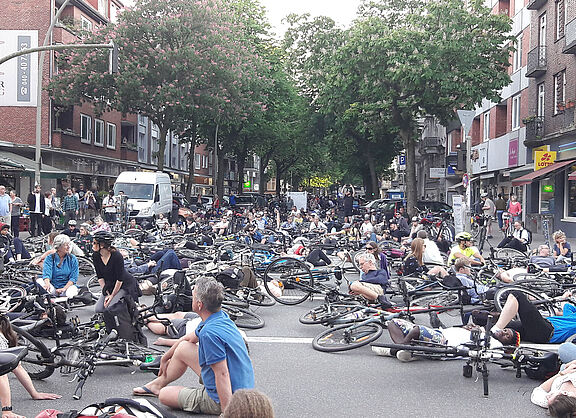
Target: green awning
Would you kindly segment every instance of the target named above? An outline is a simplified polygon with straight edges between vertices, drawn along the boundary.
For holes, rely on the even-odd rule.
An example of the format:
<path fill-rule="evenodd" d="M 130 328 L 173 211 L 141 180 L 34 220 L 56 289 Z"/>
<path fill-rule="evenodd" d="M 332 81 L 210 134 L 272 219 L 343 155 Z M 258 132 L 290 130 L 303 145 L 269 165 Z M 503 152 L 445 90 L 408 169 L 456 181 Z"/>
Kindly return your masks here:
<path fill-rule="evenodd" d="M 8 169 L 14 171 L 22 171 L 21 176 L 34 177 L 35 171 L 35 161 L 23 156 L 9 152 L 0 152 L 0 169 Z M 47 164 L 42 163 L 41 166 L 41 178 L 52 179 L 67 178 L 68 173 Z"/>

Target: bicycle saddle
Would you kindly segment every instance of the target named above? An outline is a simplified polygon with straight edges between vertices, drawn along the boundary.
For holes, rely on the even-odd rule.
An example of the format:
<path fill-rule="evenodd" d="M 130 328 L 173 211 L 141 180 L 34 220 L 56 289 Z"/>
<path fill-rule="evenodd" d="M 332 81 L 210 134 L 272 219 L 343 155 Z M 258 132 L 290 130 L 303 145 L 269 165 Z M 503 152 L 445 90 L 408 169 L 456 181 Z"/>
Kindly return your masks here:
<path fill-rule="evenodd" d="M 21 360 L 27 355 L 28 351 L 27 347 L 21 346 L 17 346 L 0 351 L 0 375 L 4 375 L 15 369 L 18 365 Z"/>

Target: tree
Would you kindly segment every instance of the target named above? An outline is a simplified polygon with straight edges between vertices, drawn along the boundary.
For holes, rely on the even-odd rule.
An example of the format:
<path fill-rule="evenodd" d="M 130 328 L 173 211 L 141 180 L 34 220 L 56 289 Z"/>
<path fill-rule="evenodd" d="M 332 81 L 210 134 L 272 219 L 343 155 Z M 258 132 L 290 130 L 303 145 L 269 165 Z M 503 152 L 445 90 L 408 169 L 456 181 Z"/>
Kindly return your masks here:
<path fill-rule="evenodd" d="M 173 0 L 166 2 L 151 0 L 140 0 L 136 7 L 121 14 L 117 25 L 110 25 L 95 32 L 90 41 L 102 42 L 112 40 L 119 46 L 119 73 L 106 74 L 107 62 L 104 51 L 96 51 L 85 54 L 72 52 L 59 58 L 59 72 L 49 87 L 56 102 L 62 106 L 75 105 L 85 101 L 94 104 L 98 112 L 114 109 L 126 113 L 138 113 L 149 117 L 159 128 L 158 170 L 162 170 L 167 131 L 186 132 L 183 138 L 189 138 L 194 146 L 198 137 L 198 126 L 208 120 L 214 121 L 247 117 L 245 103 L 251 99 L 253 81 L 261 78 L 260 70 L 266 65 L 247 43 L 249 30 L 244 30 L 244 22 L 234 8 L 243 1 L 225 2 L 221 0 Z M 190 177 L 193 182 L 193 163 L 190 163 Z M 193 146 L 189 158 L 193 160 Z"/>

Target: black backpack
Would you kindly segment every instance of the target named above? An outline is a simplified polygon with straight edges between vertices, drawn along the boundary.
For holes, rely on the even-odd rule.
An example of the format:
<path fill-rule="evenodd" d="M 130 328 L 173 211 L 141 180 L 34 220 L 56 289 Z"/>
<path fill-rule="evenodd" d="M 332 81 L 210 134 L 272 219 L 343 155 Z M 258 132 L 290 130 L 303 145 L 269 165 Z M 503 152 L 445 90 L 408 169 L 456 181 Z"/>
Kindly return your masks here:
<path fill-rule="evenodd" d="M 116 303 L 106 308 L 103 313 L 104 320 L 107 332 L 110 333 L 113 328 L 118 332 L 118 338 L 138 343 L 145 346 L 147 345 L 147 340 L 142 331 L 141 327 L 138 322 L 138 317 L 137 306 L 133 299 L 130 295 L 125 295 Z"/>
<path fill-rule="evenodd" d="M 216 280 L 223 284 L 224 288 L 237 289 L 244 278 L 244 273 L 238 268 L 228 268 L 219 273 L 216 277 Z"/>
<path fill-rule="evenodd" d="M 192 288 L 185 274 L 185 270 L 180 270 L 175 272 L 172 279 L 175 291 L 174 293 L 166 296 L 164 298 L 162 306 L 157 308 L 162 313 L 173 313 L 178 311 L 191 312 L 192 310 Z"/>

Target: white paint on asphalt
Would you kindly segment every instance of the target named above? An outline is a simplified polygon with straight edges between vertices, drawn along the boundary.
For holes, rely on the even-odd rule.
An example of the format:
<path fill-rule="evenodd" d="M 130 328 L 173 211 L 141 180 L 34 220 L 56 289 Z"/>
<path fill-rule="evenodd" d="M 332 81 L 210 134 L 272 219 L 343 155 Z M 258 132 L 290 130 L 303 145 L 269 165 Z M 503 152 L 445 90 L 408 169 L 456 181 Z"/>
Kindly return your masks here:
<path fill-rule="evenodd" d="M 313 339 L 313 338 L 286 337 L 258 337 L 254 336 L 252 337 L 246 337 L 247 341 L 251 343 L 253 342 L 258 343 L 281 343 L 302 344 L 311 344 Z"/>

